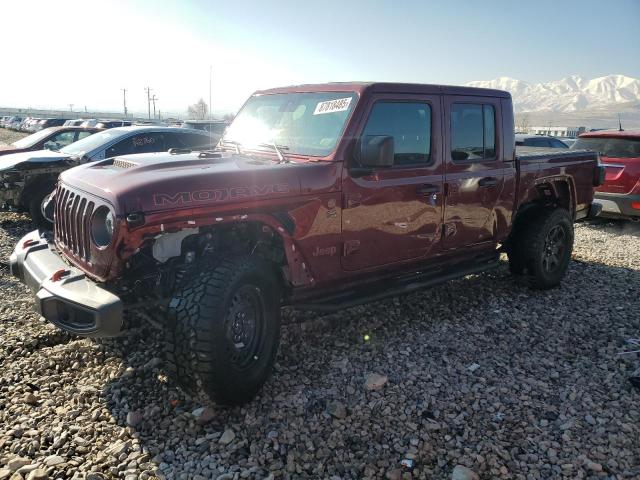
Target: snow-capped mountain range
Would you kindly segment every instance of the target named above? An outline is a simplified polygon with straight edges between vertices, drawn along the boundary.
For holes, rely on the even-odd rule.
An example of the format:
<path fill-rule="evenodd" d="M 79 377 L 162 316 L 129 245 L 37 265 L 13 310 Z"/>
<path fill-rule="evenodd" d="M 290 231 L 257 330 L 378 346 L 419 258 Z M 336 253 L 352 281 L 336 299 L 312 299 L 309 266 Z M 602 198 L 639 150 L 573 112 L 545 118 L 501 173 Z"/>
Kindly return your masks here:
<path fill-rule="evenodd" d="M 497 89 L 509 91 L 512 95 L 516 112 L 533 112 L 550 111 L 560 113 L 570 113 L 590 110 L 628 107 L 635 103 L 635 107 L 640 108 L 640 80 L 623 75 L 609 75 L 592 79 L 587 79 L 578 75 L 574 75 L 560 80 L 542 83 L 530 83 L 508 77 L 502 77 L 487 81 L 473 81 L 466 84 L 470 86 Z"/>

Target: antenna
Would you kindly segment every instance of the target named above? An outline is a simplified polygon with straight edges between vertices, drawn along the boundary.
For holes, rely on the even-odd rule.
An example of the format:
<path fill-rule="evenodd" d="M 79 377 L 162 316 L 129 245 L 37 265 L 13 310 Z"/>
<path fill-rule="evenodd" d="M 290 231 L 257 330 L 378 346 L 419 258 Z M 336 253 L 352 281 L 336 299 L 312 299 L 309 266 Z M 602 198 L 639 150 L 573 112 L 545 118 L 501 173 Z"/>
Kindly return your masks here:
<path fill-rule="evenodd" d="M 618 114 L 619 124 L 619 131 L 624 131 L 621 124 L 621 118 L 620 114 Z"/>

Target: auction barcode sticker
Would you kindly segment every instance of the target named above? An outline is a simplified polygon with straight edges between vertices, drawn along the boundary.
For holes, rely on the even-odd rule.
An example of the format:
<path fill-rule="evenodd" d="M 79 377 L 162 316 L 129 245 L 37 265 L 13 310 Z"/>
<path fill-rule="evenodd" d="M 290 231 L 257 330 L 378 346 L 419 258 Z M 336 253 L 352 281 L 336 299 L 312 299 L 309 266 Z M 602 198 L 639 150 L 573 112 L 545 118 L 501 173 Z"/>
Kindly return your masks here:
<path fill-rule="evenodd" d="M 349 107 L 352 97 L 347 97 L 349 98 L 345 98 L 319 102 L 317 105 L 313 114 L 314 115 L 346 111 Z"/>

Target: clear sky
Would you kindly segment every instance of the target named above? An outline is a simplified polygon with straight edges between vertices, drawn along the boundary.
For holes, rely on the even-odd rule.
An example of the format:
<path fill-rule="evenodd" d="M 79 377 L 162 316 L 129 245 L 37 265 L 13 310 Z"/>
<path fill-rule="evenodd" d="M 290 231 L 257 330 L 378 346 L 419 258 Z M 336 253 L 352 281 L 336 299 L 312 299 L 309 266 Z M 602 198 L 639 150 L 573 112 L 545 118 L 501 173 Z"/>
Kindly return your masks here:
<path fill-rule="evenodd" d="M 208 100 L 210 64 L 213 68 L 213 110 L 235 110 L 255 89 L 300 83 L 357 80 L 373 80 L 455 84 L 508 76 L 532 82 L 555 80 L 574 74 L 591 78 L 608 74 L 623 74 L 640 79 L 640 0 L 541 0 L 525 2 L 514 0 L 418 0 L 404 1 L 344 0 L 300 1 L 270 0 L 178 1 L 4 0 L 0 5 L 1 33 L 0 106 L 43 107 L 85 109 L 121 110 L 123 88 L 127 88 L 129 111 L 147 111 L 145 86 L 151 86 L 157 96 L 159 110 L 181 112 L 201 96 Z"/>

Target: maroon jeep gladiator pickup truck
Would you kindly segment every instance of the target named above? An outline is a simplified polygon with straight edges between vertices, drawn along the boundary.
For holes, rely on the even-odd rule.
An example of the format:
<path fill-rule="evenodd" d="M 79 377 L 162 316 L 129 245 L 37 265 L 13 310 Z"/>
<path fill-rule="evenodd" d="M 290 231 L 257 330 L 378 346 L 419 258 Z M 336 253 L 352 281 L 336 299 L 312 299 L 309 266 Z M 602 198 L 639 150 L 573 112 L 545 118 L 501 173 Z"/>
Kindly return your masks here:
<path fill-rule="evenodd" d="M 86 336 L 113 336 L 122 329 L 124 306 L 159 307 L 166 332 L 168 368 L 182 386 L 224 405 L 249 401 L 259 390 L 272 368 L 278 349 L 281 305 L 328 311 L 417 290 L 444 281 L 496 267 L 501 252 L 507 252 L 511 271 L 541 289 L 558 286 L 571 258 L 574 220 L 599 213 L 593 189 L 603 182 L 604 171 L 595 152 L 534 149 L 516 154 L 511 96 L 507 92 L 472 88 L 390 83 L 347 83 L 299 86 L 256 92 L 244 105 L 214 151 L 171 150 L 166 153 L 124 156 L 79 166 L 63 173 L 56 188 L 53 238 L 35 231 L 21 239 L 10 259 L 12 272 L 34 290 L 39 313 L 64 330 Z"/>

